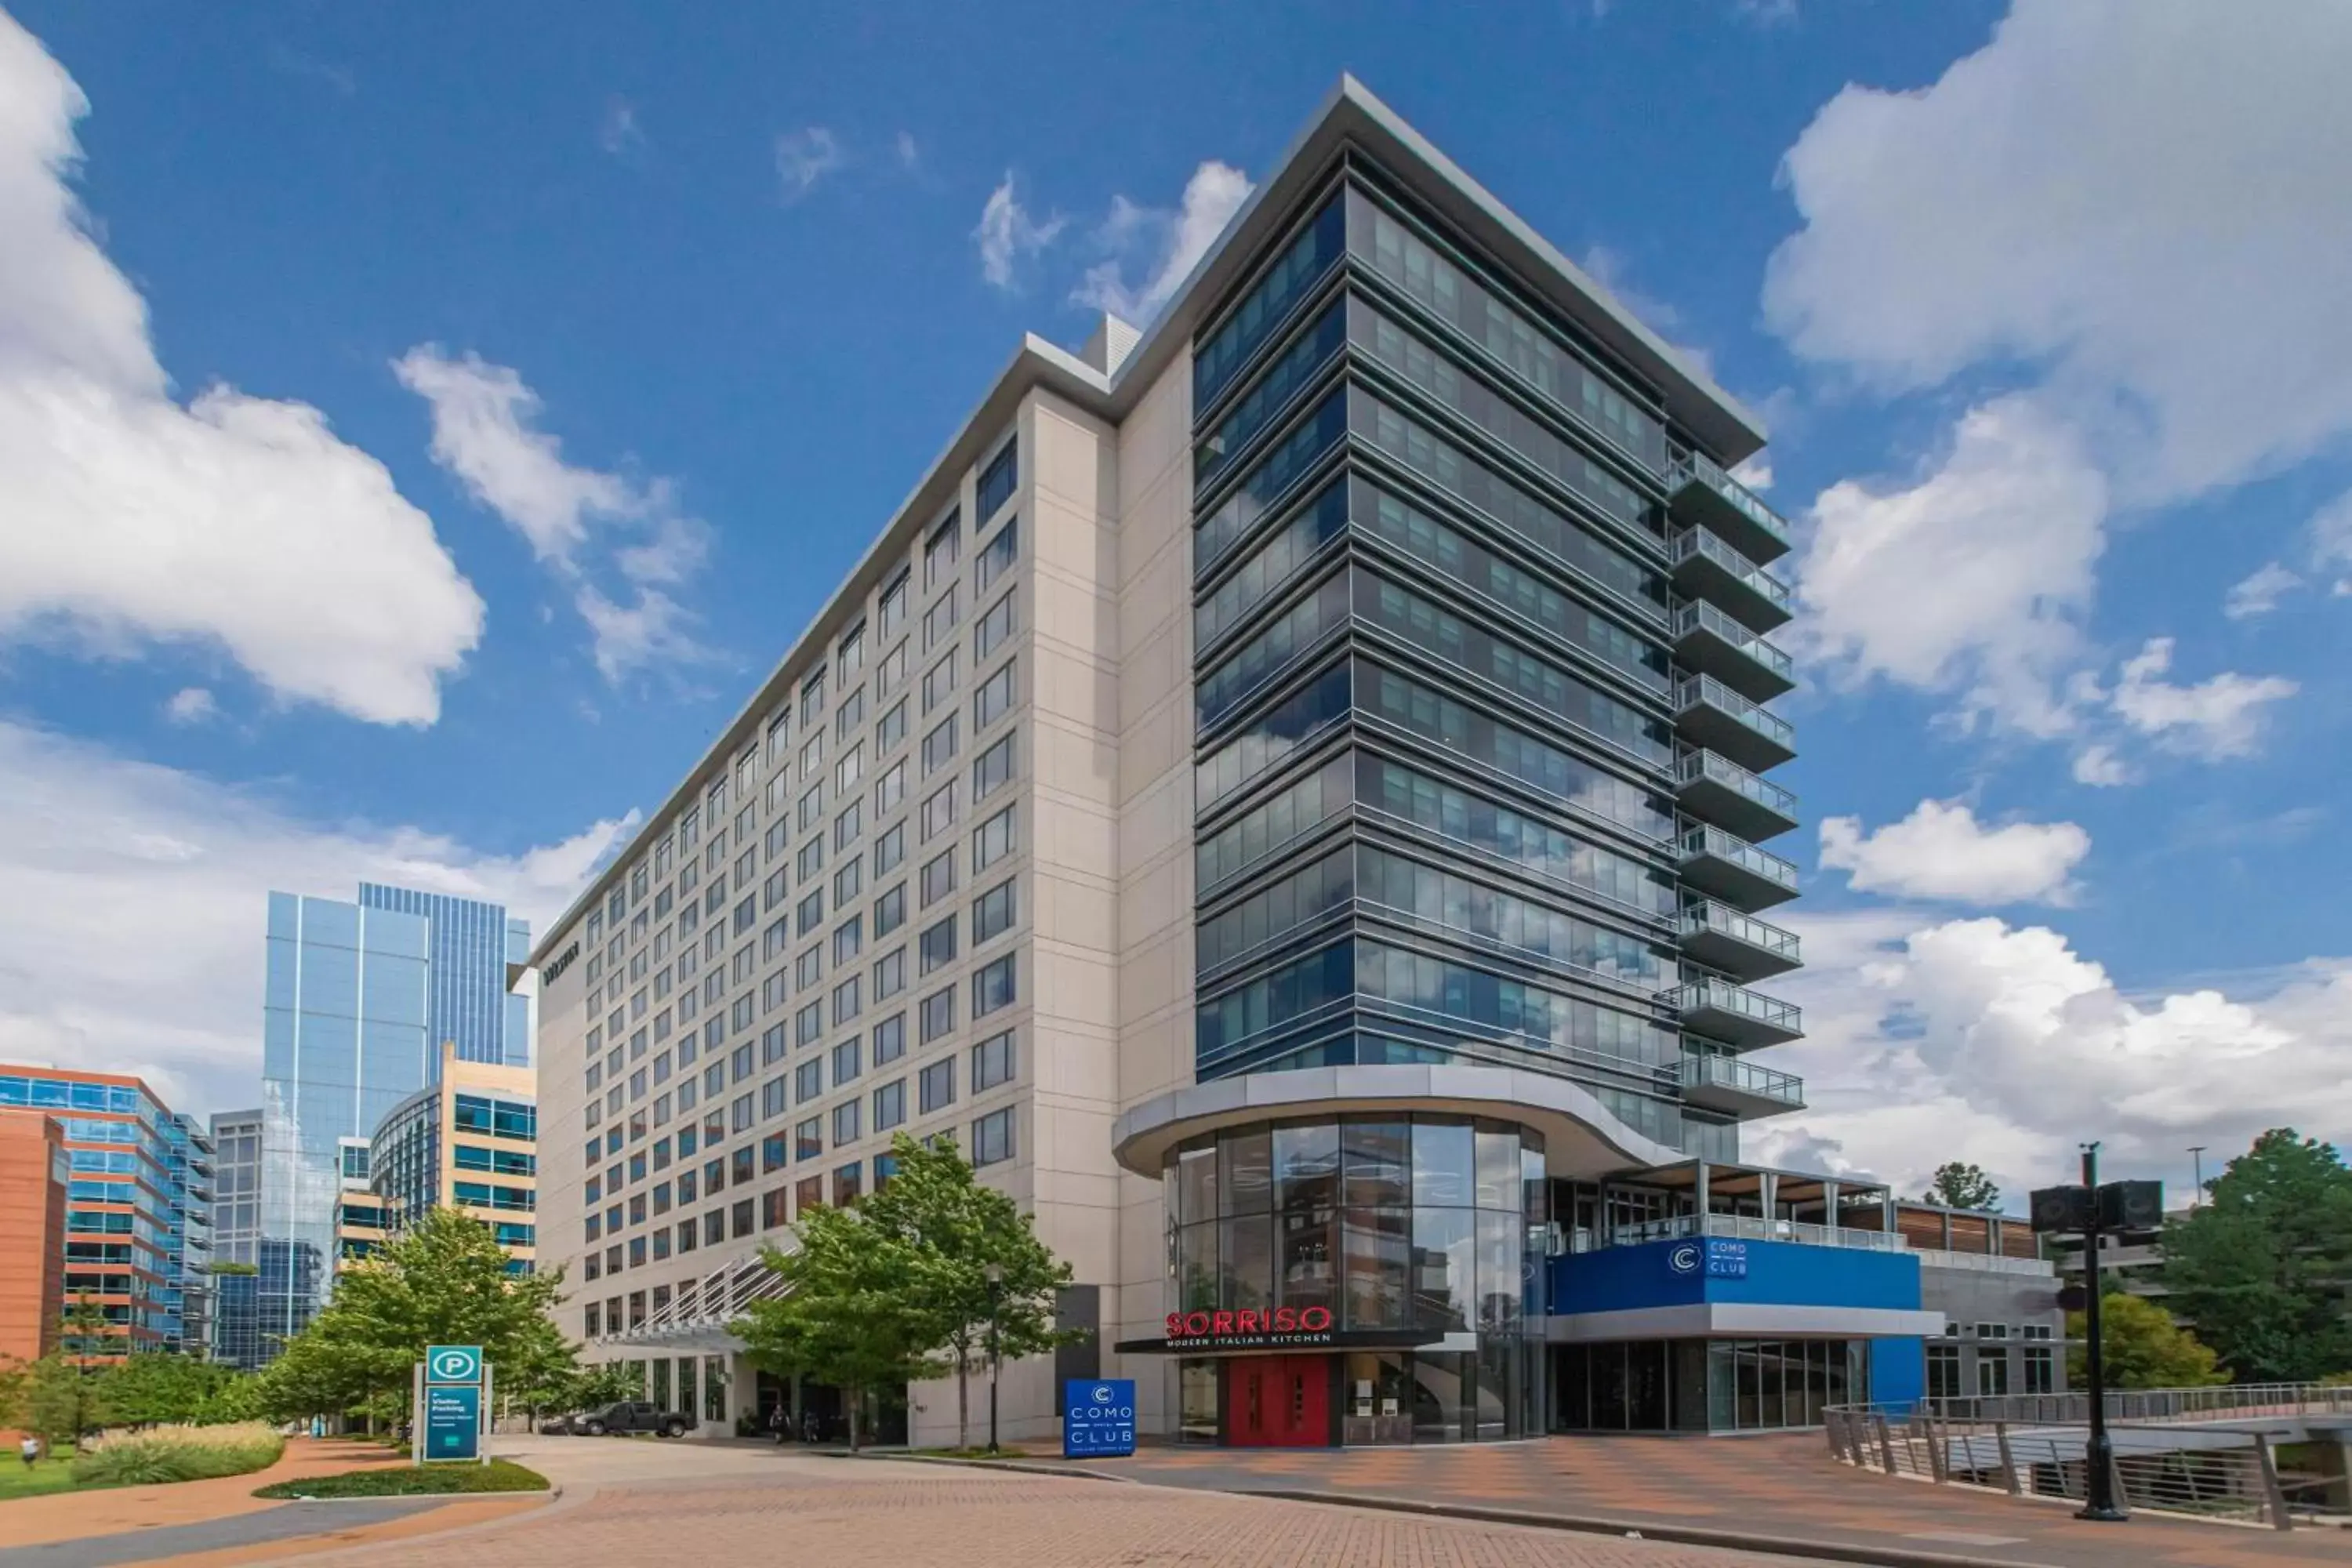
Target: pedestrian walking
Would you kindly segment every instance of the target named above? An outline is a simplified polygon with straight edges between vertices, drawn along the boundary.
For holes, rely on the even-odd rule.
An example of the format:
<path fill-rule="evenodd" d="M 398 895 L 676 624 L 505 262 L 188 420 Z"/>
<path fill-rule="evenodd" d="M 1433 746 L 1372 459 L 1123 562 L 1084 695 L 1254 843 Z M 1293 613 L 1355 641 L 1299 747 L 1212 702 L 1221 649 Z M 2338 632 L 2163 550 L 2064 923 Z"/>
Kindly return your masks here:
<path fill-rule="evenodd" d="M 23 1463 L 27 1469 L 35 1465 L 40 1457 L 41 1446 L 38 1436 L 27 1434 L 20 1441 L 20 1456 Z"/>

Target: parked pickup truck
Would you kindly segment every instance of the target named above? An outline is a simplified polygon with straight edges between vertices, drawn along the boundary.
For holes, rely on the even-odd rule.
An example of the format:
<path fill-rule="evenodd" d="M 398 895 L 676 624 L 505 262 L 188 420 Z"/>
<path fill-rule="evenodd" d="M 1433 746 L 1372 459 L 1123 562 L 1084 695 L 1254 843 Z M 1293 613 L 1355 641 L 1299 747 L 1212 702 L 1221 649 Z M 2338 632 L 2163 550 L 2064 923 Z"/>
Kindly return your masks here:
<path fill-rule="evenodd" d="M 662 1437 L 680 1438 L 694 1427 L 694 1419 L 687 1414 L 665 1410 L 650 1401 L 621 1401 L 575 1416 L 575 1429 L 583 1436 L 599 1436 L 610 1434 L 651 1433 Z"/>

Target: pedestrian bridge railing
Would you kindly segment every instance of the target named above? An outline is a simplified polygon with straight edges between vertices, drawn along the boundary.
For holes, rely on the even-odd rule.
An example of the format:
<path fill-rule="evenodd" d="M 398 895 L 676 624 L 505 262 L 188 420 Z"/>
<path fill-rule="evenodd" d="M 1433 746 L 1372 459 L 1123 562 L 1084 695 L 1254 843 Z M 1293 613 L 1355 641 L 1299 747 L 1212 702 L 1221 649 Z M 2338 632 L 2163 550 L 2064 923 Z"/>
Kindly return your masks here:
<path fill-rule="evenodd" d="M 2199 1388 L 2110 1392 L 2104 1404 L 2114 1452 L 2115 1492 L 2126 1507 L 2292 1528 L 2295 1514 L 2342 1513 L 2347 1501 L 2343 1477 L 2281 1468 L 2280 1440 L 2295 1440 L 2307 1421 L 2352 1427 L 2352 1388 L 2311 1384 L 2254 1384 Z M 1856 1468 L 1942 1484 L 1981 1487 L 2020 1496 L 2084 1500 L 2086 1497 L 2089 1400 L 2077 1393 L 1929 1398 L 1901 1405 L 1850 1405 L 1827 1407 L 1823 1421 L 1833 1455 Z"/>

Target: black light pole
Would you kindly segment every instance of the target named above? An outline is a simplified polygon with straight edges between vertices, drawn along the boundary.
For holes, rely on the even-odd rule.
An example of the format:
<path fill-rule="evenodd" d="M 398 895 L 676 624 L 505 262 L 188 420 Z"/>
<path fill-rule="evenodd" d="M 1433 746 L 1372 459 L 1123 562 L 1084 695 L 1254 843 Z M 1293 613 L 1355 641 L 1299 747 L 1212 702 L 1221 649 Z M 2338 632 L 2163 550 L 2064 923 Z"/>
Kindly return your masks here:
<path fill-rule="evenodd" d="M 999 1355 L 999 1305 L 1003 1269 L 1001 1264 L 992 1262 L 986 1266 L 985 1273 L 989 1289 L 989 1350 L 990 1370 L 989 1398 L 989 1450 L 991 1454 L 999 1453 L 998 1408 Z"/>
<path fill-rule="evenodd" d="M 2115 1499 L 2113 1447 L 2105 1423 L 2100 1241 L 2102 1229 L 2097 1201 L 2097 1142 L 2084 1144 L 2082 1160 L 2083 1185 L 2092 1195 L 2084 1229 L 2086 1352 L 2089 1411 L 2085 1459 L 2085 1506 L 2075 1517 L 2095 1521 L 2124 1521 L 2127 1517 Z"/>

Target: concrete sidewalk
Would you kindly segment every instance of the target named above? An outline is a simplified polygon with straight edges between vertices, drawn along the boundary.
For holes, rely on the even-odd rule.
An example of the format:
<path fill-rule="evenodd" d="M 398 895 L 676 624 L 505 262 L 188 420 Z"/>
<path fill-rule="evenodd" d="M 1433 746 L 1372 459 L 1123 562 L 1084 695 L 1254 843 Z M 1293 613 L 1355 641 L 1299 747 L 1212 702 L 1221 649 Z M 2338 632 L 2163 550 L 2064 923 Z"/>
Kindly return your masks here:
<path fill-rule="evenodd" d="M 373 1443 L 297 1437 L 289 1440 L 280 1461 L 268 1469 L 240 1476 L 172 1484 L 46 1493 L 0 1503 L 0 1548 L 12 1548 L 202 1522 L 268 1510 L 282 1505 L 251 1496 L 256 1489 L 277 1482 L 408 1462 Z"/>
<path fill-rule="evenodd" d="M 1128 1459 L 1050 1462 L 1054 1468 L 1184 1488 L 1456 1512 L 1467 1517 L 1529 1523 L 1543 1520 L 1614 1532 L 1641 1530 L 1648 1538 L 1853 1561 L 1902 1560 L 2124 1568 L 2180 1563 L 2204 1568 L 2268 1568 L 2320 1562 L 2352 1565 L 2352 1531 L 2319 1527 L 2289 1531 L 2139 1515 L 2121 1526 L 2074 1521 L 2070 1507 L 1864 1473 L 1835 1463 L 1817 1433 L 1739 1438 L 1558 1437 L 1520 1443 L 1355 1450 L 1149 1448 Z"/>

